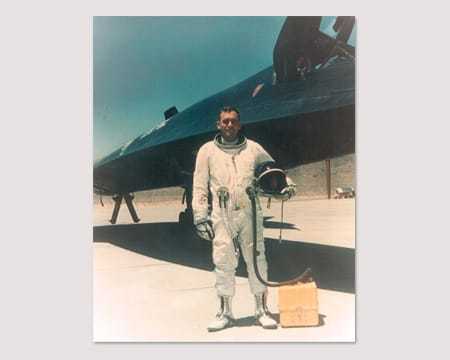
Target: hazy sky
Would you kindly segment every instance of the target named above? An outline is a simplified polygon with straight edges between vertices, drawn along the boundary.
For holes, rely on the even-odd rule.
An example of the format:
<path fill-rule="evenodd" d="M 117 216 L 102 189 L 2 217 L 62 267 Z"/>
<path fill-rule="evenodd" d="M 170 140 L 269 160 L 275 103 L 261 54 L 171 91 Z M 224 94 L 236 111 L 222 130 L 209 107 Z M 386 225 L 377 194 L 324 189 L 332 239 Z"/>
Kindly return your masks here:
<path fill-rule="evenodd" d="M 274 45 L 285 18 L 281 17 L 95 17 L 93 23 L 93 75 L 94 97 L 93 101 L 94 159 L 104 156 L 122 144 L 155 126 L 164 119 L 163 112 L 174 104 L 181 111 L 189 106 L 246 78 L 272 64 L 272 53 Z"/>

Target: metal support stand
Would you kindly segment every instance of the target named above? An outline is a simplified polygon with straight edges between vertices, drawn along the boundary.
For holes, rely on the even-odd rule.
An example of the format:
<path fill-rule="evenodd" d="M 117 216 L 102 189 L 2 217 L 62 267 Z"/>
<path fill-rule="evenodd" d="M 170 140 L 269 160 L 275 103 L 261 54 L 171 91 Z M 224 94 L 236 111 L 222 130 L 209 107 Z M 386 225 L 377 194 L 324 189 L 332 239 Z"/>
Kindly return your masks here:
<path fill-rule="evenodd" d="M 123 198 L 124 198 L 129 211 L 132 218 L 135 223 L 139 222 L 140 220 L 138 217 L 132 201 L 134 198 L 134 196 L 130 194 L 120 194 L 112 197 L 115 203 L 112 216 L 110 220 L 110 224 L 115 224 L 117 220 L 119 212 Z"/>
<path fill-rule="evenodd" d="M 140 220 L 138 217 L 133 204 L 132 201 L 134 198 L 134 196 L 129 194 L 126 194 L 124 195 L 125 201 L 129 211 L 132 218 L 135 223 L 139 222 Z"/>
<path fill-rule="evenodd" d="M 332 160 L 328 159 L 326 161 L 325 159 L 326 167 L 326 179 L 327 193 L 328 199 L 331 199 L 331 161 Z"/>
<path fill-rule="evenodd" d="M 111 225 L 116 223 L 120 207 L 122 202 L 123 196 L 121 195 L 116 195 L 111 198 L 114 200 L 115 204 L 112 216 L 110 220 Z"/>

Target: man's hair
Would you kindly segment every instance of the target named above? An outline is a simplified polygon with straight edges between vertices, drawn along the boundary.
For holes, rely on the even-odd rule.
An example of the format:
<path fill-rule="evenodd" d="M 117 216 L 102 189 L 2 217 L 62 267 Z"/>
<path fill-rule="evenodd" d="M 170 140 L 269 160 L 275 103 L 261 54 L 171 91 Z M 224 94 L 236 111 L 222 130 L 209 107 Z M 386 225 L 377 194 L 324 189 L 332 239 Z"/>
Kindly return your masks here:
<path fill-rule="evenodd" d="M 219 112 L 218 119 L 219 122 L 220 118 L 220 114 L 224 112 L 227 113 L 232 112 L 236 112 L 238 116 L 239 121 L 240 119 L 240 114 L 237 108 L 229 106 L 224 106 Z"/>

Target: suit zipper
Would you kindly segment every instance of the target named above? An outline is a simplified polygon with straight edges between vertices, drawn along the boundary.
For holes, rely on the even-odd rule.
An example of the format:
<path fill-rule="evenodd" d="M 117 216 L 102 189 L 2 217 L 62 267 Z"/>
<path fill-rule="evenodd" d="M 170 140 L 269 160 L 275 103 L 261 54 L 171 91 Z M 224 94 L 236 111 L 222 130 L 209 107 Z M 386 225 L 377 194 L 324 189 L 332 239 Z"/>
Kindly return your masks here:
<path fill-rule="evenodd" d="M 232 155 L 232 160 L 235 172 L 236 174 L 237 172 L 237 167 L 235 161 L 235 155 Z"/>
<path fill-rule="evenodd" d="M 235 192 L 236 183 L 235 181 L 233 187 L 233 192 L 231 194 L 232 203 L 233 209 L 237 203 L 236 193 Z M 232 155 L 232 161 L 234 168 L 236 176 L 238 173 L 236 164 L 235 159 L 235 155 Z M 236 181 L 236 177 L 235 180 Z"/>

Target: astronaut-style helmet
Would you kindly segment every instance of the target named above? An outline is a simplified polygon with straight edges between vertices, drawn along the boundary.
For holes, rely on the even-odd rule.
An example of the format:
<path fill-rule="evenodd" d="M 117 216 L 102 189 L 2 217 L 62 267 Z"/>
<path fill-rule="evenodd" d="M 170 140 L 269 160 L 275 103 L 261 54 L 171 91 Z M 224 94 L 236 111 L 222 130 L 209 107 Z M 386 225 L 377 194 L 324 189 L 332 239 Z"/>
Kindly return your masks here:
<path fill-rule="evenodd" d="M 255 173 L 256 186 L 258 190 L 258 192 L 264 196 L 270 197 L 274 197 L 281 196 L 281 192 L 288 186 L 285 172 L 276 166 L 275 162 L 271 161 L 272 162 L 266 162 L 261 164 L 256 168 Z"/>

